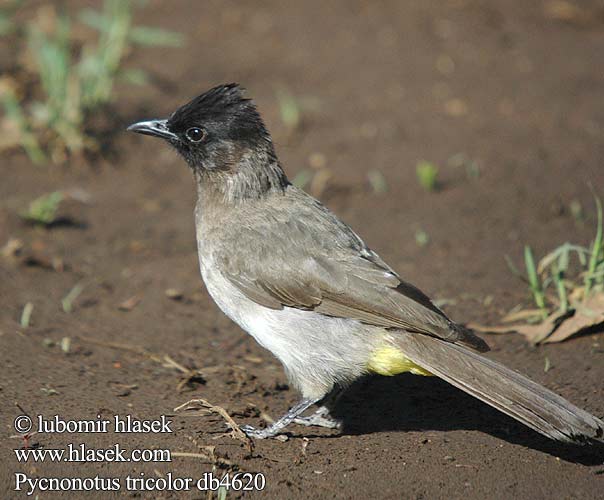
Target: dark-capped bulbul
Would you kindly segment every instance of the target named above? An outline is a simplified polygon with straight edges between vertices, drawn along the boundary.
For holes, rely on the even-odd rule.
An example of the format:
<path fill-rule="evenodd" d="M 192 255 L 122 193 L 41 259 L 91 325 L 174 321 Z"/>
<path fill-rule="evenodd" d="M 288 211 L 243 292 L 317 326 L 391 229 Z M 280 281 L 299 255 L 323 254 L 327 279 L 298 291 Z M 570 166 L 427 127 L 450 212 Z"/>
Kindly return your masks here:
<path fill-rule="evenodd" d="M 450 320 L 421 290 L 406 282 L 359 238 L 354 231 L 314 198 L 290 183 L 277 157 L 271 138 L 254 104 L 236 83 L 215 87 L 176 110 L 169 118 L 138 122 L 130 126 L 128 130 L 165 139 L 184 157 L 192 172 L 199 197 L 194 211 L 200 270 L 207 289 L 220 309 L 281 361 L 291 384 L 301 392 L 302 399 L 278 420 L 264 429 L 242 426 L 247 435 L 260 439 L 275 436 L 291 423 L 337 427 L 339 423 L 330 417 L 329 408 L 338 392 L 365 374 L 395 375 L 406 371 L 419 375 L 436 375 L 550 438 L 561 441 L 579 443 L 603 439 L 604 422 L 543 387 L 481 354 L 490 348 L 470 330 Z M 302 413 L 315 403 L 322 404 L 314 414 L 303 418 Z"/>

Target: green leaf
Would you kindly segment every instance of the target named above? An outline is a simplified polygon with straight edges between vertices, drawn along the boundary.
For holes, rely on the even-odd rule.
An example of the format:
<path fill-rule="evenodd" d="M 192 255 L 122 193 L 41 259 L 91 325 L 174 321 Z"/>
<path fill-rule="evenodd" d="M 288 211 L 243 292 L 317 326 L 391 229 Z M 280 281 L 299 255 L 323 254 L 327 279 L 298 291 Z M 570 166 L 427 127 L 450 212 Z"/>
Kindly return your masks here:
<path fill-rule="evenodd" d="M 418 182 L 422 188 L 428 191 L 435 191 L 437 187 L 437 179 L 439 171 L 437 167 L 433 164 L 429 162 L 425 161 L 420 161 L 416 166 L 416 175 Z"/>
<path fill-rule="evenodd" d="M 56 215 L 60 204 L 64 198 L 63 193 L 59 191 L 38 197 L 30 203 L 28 211 L 22 214 L 23 218 L 39 224 L 46 225 L 53 223 L 56 219 Z"/>
<path fill-rule="evenodd" d="M 142 26 L 134 26 L 129 33 L 129 39 L 132 43 L 144 46 L 167 47 L 171 47 L 176 48 L 181 47 L 184 43 L 184 36 L 179 33 L 157 28 Z"/>
<path fill-rule="evenodd" d="M 120 70 L 119 76 L 125 81 L 132 84 L 137 85 L 145 85 L 149 84 L 150 80 L 149 75 L 144 70 L 138 69 L 133 69 Z"/>
<path fill-rule="evenodd" d="M 524 256 L 525 264 L 529 286 L 533 295 L 534 300 L 537 307 L 545 311 L 546 307 L 545 298 L 536 268 L 532 250 L 530 246 L 526 245 L 524 249 Z"/>
<path fill-rule="evenodd" d="M 585 298 L 589 294 L 594 280 L 593 276 L 601 260 L 601 253 L 603 249 L 603 209 L 601 200 L 596 196 L 594 196 L 596 204 L 597 214 L 597 222 L 596 235 L 591 248 L 591 253 L 588 266 L 587 273 L 585 280 Z"/>
<path fill-rule="evenodd" d="M 81 22 L 99 31 L 105 31 L 109 29 L 110 23 L 109 19 L 105 16 L 99 12 L 91 9 L 84 9 L 79 12 L 78 17 Z"/>
<path fill-rule="evenodd" d="M 300 125 L 301 119 L 301 109 L 300 104 L 296 98 L 288 92 L 284 90 L 277 90 L 277 98 L 281 120 L 285 126 L 291 130 L 295 129 Z"/>
<path fill-rule="evenodd" d="M 424 247 L 428 244 L 430 240 L 429 236 L 424 230 L 420 229 L 417 229 L 415 233 L 415 238 L 416 244 L 420 247 Z"/>
<path fill-rule="evenodd" d="M 21 145 L 32 162 L 36 164 L 41 164 L 46 160 L 46 156 L 42 150 L 35 135 L 31 132 L 28 120 L 15 95 L 12 89 L 6 89 L 0 95 L 0 99 L 2 102 L 7 118 L 15 123 L 19 130 L 19 140 Z"/>

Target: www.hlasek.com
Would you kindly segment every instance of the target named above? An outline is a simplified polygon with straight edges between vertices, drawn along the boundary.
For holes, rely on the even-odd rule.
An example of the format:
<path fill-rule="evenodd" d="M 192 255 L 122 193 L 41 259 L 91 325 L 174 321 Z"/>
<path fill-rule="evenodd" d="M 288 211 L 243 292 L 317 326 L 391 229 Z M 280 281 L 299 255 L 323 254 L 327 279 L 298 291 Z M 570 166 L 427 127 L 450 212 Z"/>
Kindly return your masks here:
<path fill-rule="evenodd" d="M 14 451 L 18 463 L 55 462 L 93 463 L 98 462 L 172 462 L 171 450 L 167 449 L 141 449 L 125 450 L 117 443 L 103 449 L 90 447 L 83 443 L 69 443 L 63 448 L 30 448 L 27 441 L 34 433 L 39 434 L 136 433 L 170 433 L 172 422 L 163 416 L 155 420 L 141 420 L 129 416 L 122 417 L 117 415 L 110 419 L 102 418 L 97 415 L 96 419 L 80 420 L 65 420 L 56 415 L 48 420 L 39 414 L 35 421 L 37 427 L 34 431 L 34 420 L 25 415 L 19 415 L 14 422 L 14 429 L 24 437 L 26 445 Z M 155 476 L 146 476 L 144 472 L 130 474 L 125 477 L 53 477 L 39 476 L 33 477 L 21 472 L 15 472 L 15 491 L 23 491 L 29 496 L 39 492 L 52 491 L 118 491 L 124 489 L 128 491 L 216 491 L 220 489 L 239 491 L 263 490 L 267 484 L 263 473 L 228 473 L 220 477 L 211 472 L 207 472 L 196 478 L 177 476 L 171 472 L 159 477 Z"/>

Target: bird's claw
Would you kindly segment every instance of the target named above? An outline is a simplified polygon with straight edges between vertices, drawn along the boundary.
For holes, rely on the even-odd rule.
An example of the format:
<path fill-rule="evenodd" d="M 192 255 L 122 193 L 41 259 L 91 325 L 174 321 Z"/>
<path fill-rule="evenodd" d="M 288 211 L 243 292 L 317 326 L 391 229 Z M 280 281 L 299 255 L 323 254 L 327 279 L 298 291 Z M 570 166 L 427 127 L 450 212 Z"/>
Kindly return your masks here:
<path fill-rule="evenodd" d="M 341 429 L 342 425 L 340 421 L 327 417 L 320 415 L 315 414 L 307 417 L 298 417 L 292 421 L 296 424 L 306 426 L 314 426 L 327 428 L 332 429 Z"/>
<path fill-rule="evenodd" d="M 250 425 L 244 425 L 239 427 L 248 437 L 258 439 L 266 439 L 275 435 L 266 429 L 258 429 Z"/>

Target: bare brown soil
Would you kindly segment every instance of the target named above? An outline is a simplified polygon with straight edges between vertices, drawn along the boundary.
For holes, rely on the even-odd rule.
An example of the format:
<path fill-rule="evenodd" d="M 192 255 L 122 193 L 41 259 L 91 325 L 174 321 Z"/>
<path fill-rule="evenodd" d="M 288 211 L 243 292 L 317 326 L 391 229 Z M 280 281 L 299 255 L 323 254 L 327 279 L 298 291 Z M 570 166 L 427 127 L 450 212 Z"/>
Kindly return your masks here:
<path fill-rule="evenodd" d="M 530 243 L 539 254 L 565 241 L 587 242 L 592 236 L 594 217 L 589 182 L 601 193 L 604 186 L 604 23 L 595 10 L 602 2 L 576 2 L 584 14 L 570 17 L 546 9 L 550 2 L 501 1 L 271 2 L 150 2 L 138 21 L 183 32 L 188 40 L 186 49 L 135 50 L 128 62 L 153 73 L 155 85 L 141 89 L 119 85 L 111 125 L 117 132 L 99 157 L 61 167 L 33 167 L 21 153 L 3 154 L 0 170 L 0 247 L 13 237 L 22 240 L 29 260 L 0 258 L 0 411 L 2 426 L 1 498 L 23 498 L 25 494 L 13 491 L 15 471 L 34 476 L 87 476 L 124 477 L 128 474 L 199 476 L 213 467 L 200 457 L 174 457 L 172 463 L 18 464 L 13 451 L 24 443 L 9 437 L 20 406 L 28 413 L 77 419 L 130 414 L 140 418 L 156 418 L 195 396 L 224 407 L 240 423 L 262 424 L 261 415 L 277 416 L 296 400 L 277 361 L 221 314 L 208 296 L 199 278 L 192 216 L 194 189 L 187 166 L 160 142 L 120 132 L 135 119 L 165 115 L 186 99 L 220 82 L 239 81 L 250 90 L 273 133 L 281 159 L 291 177 L 308 166 L 312 153 L 323 153 L 334 178 L 320 198 L 362 235 L 400 274 L 436 298 L 448 300 L 447 312 L 458 321 L 495 322 L 502 312 L 527 299 L 526 291 L 506 267 L 505 253 L 519 265 L 523 244 Z M 602 498 L 604 453 L 596 448 L 573 449 L 554 444 L 439 380 L 409 376 L 364 379 L 348 392 L 337 409 L 345 424 L 344 433 L 291 426 L 288 442 L 259 441 L 251 454 L 240 441 L 218 435 L 226 429 L 218 417 L 175 416 L 172 434 L 33 435 L 29 444 L 45 448 L 62 448 L 69 442 L 85 442 L 89 447 L 167 448 L 175 452 L 200 453 L 200 446 L 215 445 L 215 454 L 245 470 L 265 473 L 268 487 L 257 498 L 583 498 Z M 540 348 L 530 348 L 517 336 L 489 336 L 493 358 L 525 373 L 596 415 L 604 416 L 604 336 L 595 334 Z M 91 194 L 91 204 L 66 207 L 81 224 L 43 229 L 25 225 L 17 215 L 34 197 L 50 191 L 77 187 Z M 274 89 L 314 99 L 319 105 L 305 111 L 303 126 L 292 135 L 282 126 Z M 443 188 L 435 193 L 424 192 L 415 179 L 415 164 L 423 158 L 439 165 Z M 181 498 L 176 492 L 66 494 L 74 498 Z M 165 364 L 165 356 L 204 375 L 178 390 L 183 374 Z M 388 184 L 387 194 L 372 193 L 366 178 L 369 169 L 380 169 Z M 63 312 L 60 300 L 80 281 L 85 287 L 70 314 Z M 477 178 L 449 160 L 460 154 L 480 167 Z M 30 328 L 19 328 L 19 318 L 27 301 L 34 305 Z M 586 222 L 577 222 L 568 208 L 575 199 L 585 208 Z M 429 243 L 421 248 L 414 239 L 419 228 L 429 234 Z M 133 295 L 141 299 L 130 311 L 117 308 Z M 164 291 L 180 289 L 183 299 L 173 301 Z M 65 336 L 71 339 L 69 353 L 57 346 Z M 64 269 L 47 268 L 54 258 L 62 260 Z"/>

